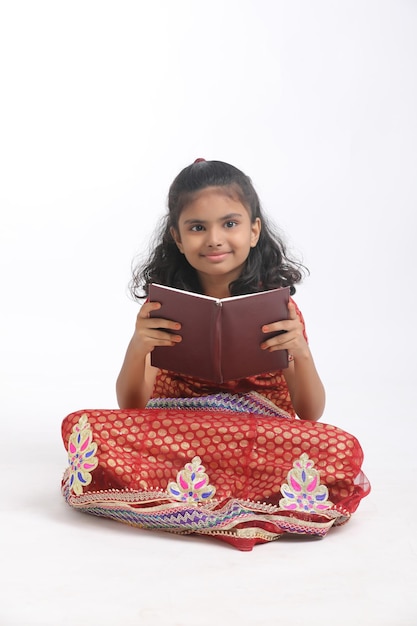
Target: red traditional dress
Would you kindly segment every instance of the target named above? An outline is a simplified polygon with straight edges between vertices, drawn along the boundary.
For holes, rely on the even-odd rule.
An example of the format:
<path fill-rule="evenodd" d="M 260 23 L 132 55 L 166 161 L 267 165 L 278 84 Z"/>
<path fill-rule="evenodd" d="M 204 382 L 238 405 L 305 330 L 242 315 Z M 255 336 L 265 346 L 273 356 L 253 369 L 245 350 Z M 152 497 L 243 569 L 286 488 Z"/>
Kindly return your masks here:
<path fill-rule="evenodd" d="M 62 423 L 62 433 L 69 457 L 69 464 L 62 481 L 63 494 L 70 505 L 85 512 L 114 519 L 142 528 L 163 530 L 183 534 L 195 533 L 219 538 L 243 550 L 251 550 L 255 544 L 278 539 L 284 532 L 323 537 L 332 526 L 346 523 L 371 488 L 361 469 L 363 454 L 359 443 L 354 436 L 332 425 L 296 419 L 282 370 L 218 385 L 161 370 L 157 377 L 153 397 L 145 409 L 119 410 L 88 410 L 71 413 Z"/>

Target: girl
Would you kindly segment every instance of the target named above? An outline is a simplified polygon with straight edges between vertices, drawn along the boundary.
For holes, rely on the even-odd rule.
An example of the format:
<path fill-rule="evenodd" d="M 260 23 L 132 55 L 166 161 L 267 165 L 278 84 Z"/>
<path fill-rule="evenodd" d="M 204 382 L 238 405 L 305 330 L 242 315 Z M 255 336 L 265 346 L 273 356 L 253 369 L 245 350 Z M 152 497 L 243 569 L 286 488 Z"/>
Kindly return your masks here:
<path fill-rule="evenodd" d="M 157 528 L 179 533 L 197 533 L 217 537 L 248 551 L 254 544 L 275 539 L 285 532 L 324 536 L 332 525 L 345 523 L 371 488 L 361 469 L 363 454 L 357 439 L 332 425 L 314 423 L 322 416 L 326 396 L 307 341 L 303 318 L 293 299 L 289 300 L 288 319 L 263 326 L 263 333 L 279 333 L 261 343 L 260 350 L 288 350 L 290 362 L 287 369 L 219 384 L 153 368 L 149 357 L 156 346 L 166 346 L 174 350 L 181 337 L 180 323 L 149 315 L 160 308 L 160 303 L 147 301 L 141 306 L 116 386 L 120 411 L 78 411 L 63 420 L 63 437 L 68 449 L 70 465 L 63 478 L 63 492 L 69 504 L 82 510 L 146 528 Z M 146 297 L 149 284 L 154 282 L 219 298 L 289 286 L 292 296 L 304 268 L 288 258 L 283 242 L 269 227 L 250 179 L 243 172 L 225 162 L 198 160 L 181 171 L 169 188 L 168 210 L 155 248 L 146 264 L 135 269 L 131 286 L 134 298 Z"/>

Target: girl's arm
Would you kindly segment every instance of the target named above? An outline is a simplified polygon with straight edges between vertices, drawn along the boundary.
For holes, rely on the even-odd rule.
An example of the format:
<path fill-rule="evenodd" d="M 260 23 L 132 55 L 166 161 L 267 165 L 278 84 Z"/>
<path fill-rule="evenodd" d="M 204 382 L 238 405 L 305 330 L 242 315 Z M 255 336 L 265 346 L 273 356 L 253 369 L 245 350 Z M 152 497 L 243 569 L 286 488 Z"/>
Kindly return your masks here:
<path fill-rule="evenodd" d="M 150 355 L 155 346 L 172 346 L 182 339 L 180 335 L 170 334 L 167 330 L 175 331 L 181 327 L 178 323 L 163 319 L 150 317 L 150 311 L 159 309 L 161 305 L 155 302 L 146 302 L 141 308 L 137 317 L 135 331 L 128 346 L 123 364 L 116 383 L 117 400 L 120 408 L 144 408 L 152 395 L 156 376 L 158 369 L 151 366 Z"/>
<path fill-rule="evenodd" d="M 319 420 L 323 413 L 325 406 L 325 391 L 315 366 L 310 350 L 306 354 L 297 356 L 293 355 L 294 359 L 290 363 L 288 368 L 283 372 L 288 386 L 292 404 L 297 415 L 304 420 L 315 421 Z"/>
<path fill-rule="evenodd" d="M 116 389 L 118 404 L 121 409 L 132 408 L 144 408 L 152 395 L 157 369 L 151 366 L 149 353 L 143 357 L 136 349 L 134 345 L 134 337 L 129 344 L 123 364 L 116 383 Z"/>
<path fill-rule="evenodd" d="M 289 319 L 263 327 L 264 332 L 283 330 L 287 331 L 264 342 L 261 347 L 270 350 L 287 349 L 293 358 L 284 373 L 295 412 L 303 420 L 317 421 L 322 416 L 325 405 L 325 391 L 315 366 L 313 358 L 305 337 L 303 325 L 300 320 L 294 303 L 290 301 L 289 306 Z"/>

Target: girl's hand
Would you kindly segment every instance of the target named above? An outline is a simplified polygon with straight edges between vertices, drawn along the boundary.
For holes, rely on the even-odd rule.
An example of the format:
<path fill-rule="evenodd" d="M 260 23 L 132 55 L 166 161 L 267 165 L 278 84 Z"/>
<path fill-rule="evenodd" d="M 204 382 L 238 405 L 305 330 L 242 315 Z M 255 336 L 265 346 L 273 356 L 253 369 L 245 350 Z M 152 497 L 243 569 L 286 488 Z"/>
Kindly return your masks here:
<path fill-rule="evenodd" d="M 156 346 L 173 346 L 181 340 L 181 336 L 174 333 L 180 329 L 180 324 L 166 319 L 150 317 L 150 313 L 159 309 L 162 304 L 155 302 L 146 302 L 141 308 L 136 319 L 135 331 L 129 343 L 121 370 L 117 379 L 116 388 L 118 401 L 120 408 L 144 408 L 153 393 L 157 371 L 151 364 L 150 354 Z"/>
<path fill-rule="evenodd" d="M 157 302 L 146 302 L 141 308 L 137 316 L 134 336 L 133 340 L 144 354 L 148 354 L 157 346 L 173 346 L 182 340 L 182 336 L 173 333 L 182 327 L 179 323 L 161 318 L 154 317 L 150 317 L 150 312 L 161 308 L 161 304 Z"/>
<path fill-rule="evenodd" d="M 269 339 L 261 344 L 261 349 L 272 351 L 286 349 L 294 358 L 309 354 L 309 349 L 303 331 L 303 326 L 297 314 L 295 306 L 290 300 L 288 305 L 289 319 L 269 324 L 262 327 L 262 331 L 266 333 L 275 332 L 280 332 L 282 333 Z"/>

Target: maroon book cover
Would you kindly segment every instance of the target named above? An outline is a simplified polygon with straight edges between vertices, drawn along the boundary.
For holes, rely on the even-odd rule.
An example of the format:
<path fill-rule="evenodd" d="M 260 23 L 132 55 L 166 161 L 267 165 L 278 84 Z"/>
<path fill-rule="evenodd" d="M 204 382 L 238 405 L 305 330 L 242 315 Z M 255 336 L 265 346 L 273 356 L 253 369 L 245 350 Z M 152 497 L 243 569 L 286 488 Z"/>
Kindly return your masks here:
<path fill-rule="evenodd" d="M 182 341 L 174 346 L 164 347 L 156 346 L 151 354 L 151 365 L 164 369 L 214 382 L 223 382 L 282 369 L 288 367 L 288 355 L 286 350 L 270 352 L 261 349 L 260 344 L 275 333 L 262 333 L 263 325 L 288 318 L 289 287 L 245 295 L 219 299 L 151 283 L 149 290 L 149 300 L 162 303 L 161 309 L 152 313 L 152 317 L 160 317 L 181 323 L 181 330 L 177 332 L 182 336 Z"/>

